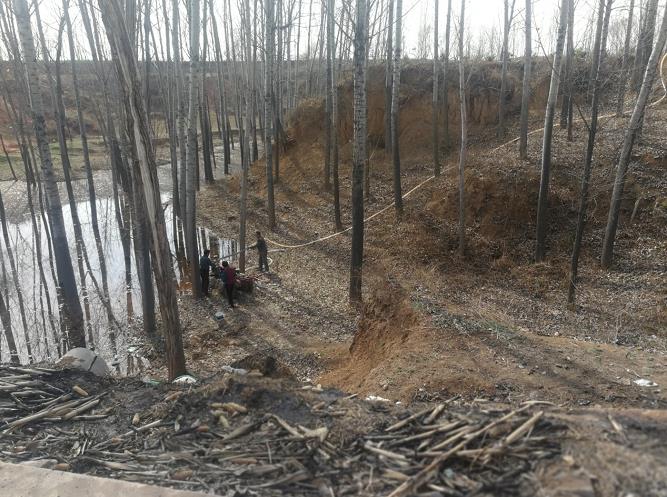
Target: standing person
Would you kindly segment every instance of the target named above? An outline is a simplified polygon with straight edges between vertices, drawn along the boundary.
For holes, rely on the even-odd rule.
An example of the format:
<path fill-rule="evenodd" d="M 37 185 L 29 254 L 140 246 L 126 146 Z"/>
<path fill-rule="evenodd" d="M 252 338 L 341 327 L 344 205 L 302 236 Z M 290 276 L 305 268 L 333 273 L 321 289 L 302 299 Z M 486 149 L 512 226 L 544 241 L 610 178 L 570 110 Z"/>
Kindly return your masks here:
<path fill-rule="evenodd" d="M 213 266 L 212 262 L 209 256 L 211 251 L 205 248 L 204 254 L 200 259 L 199 263 L 200 273 L 202 284 L 202 292 L 205 296 L 209 296 L 210 270 Z"/>
<path fill-rule="evenodd" d="M 268 259 L 268 247 L 266 241 L 263 237 L 260 231 L 256 231 L 257 242 L 248 248 L 255 248 L 258 250 L 259 266 L 259 270 L 263 272 L 269 270 Z"/>
<path fill-rule="evenodd" d="M 235 306 L 233 300 L 233 294 L 235 285 L 237 278 L 236 273 L 236 269 L 229 265 L 228 261 L 222 261 L 222 267 L 221 276 L 229 303 L 232 308 L 236 307 Z"/>

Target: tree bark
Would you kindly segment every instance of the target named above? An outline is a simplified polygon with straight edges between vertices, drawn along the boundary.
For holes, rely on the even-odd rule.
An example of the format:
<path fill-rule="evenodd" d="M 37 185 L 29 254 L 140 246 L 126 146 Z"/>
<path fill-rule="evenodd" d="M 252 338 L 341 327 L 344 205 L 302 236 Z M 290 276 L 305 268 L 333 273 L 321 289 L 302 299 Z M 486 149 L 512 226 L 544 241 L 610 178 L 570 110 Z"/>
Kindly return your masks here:
<path fill-rule="evenodd" d="M 501 58 L 501 86 L 499 96 L 499 109 L 498 132 L 499 137 L 505 137 L 505 95 L 507 91 L 507 74 L 509 59 L 509 34 L 514 13 L 515 0 L 512 0 L 511 7 L 510 6 L 509 0 L 504 0 L 504 7 L 503 40 Z"/>
<path fill-rule="evenodd" d="M 190 279 L 193 295 L 197 298 L 202 296 L 197 246 L 196 229 L 196 177 L 199 166 L 197 158 L 197 105 L 199 90 L 200 75 L 199 52 L 200 8 L 199 0 L 190 0 L 190 72 L 188 110 L 187 145 L 186 162 L 187 166 L 186 177 L 185 239 L 190 271 Z"/>
<path fill-rule="evenodd" d="M 123 20 L 123 15 L 116 0 L 99 0 L 98 4 L 103 14 L 103 19 L 121 89 L 127 114 L 128 131 L 138 158 L 135 164 L 139 171 L 138 177 L 142 182 L 134 186 L 142 190 L 151 234 L 151 240 L 155 257 L 153 268 L 159 296 L 169 379 L 171 380 L 185 373 L 185 360 L 182 342 L 176 288 L 164 216 L 162 209 L 155 157 L 148 131 L 135 60 Z"/>
<path fill-rule="evenodd" d="M 82 107 L 76 65 L 72 27 L 68 9 L 69 1 L 63 0 L 63 9 L 67 32 L 70 58 L 72 75 L 72 85 L 74 89 L 76 107 L 77 109 L 77 118 L 81 143 L 84 166 L 86 173 L 90 210 L 90 219 L 96 246 L 98 261 L 100 269 L 105 304 L 110 310 L 110 302 L 106 262 L 99 228 L 96 197 L 96 193 L 88 144 L 85 122 Z M 109 324 L 113 321 L 112 316 L 108 315 Z"/>
<path fill-rule="evenodd" d="M 593 91 L 592 95 L 591 114 L 588 139 L 581 185 L 577 225 L 574 244 L 572 252 L 568 293 L 568 303 L 574 303 L 579 259 L 586 219 L 589 186 L 595 140 L 597 131 L 599 99 L 601 91 L 600 70 L 604 59 L 612 0 L 606 0 L 606 7 L 603 0 L 601 0 L 604 10 L 599 10 L 594 50 L 594 61 L 598 61 L 592 75 L 593 80 L 589 85 Z"/>
<path fill-rule="evenodd" d="M 28 88 L 30 95 L 31 110 L 33 125 L 41 162 L 42 176 L 48 201 L 48 215 L 51 227 L 51 232 L 56 259 L 56 265 L 60 287 L 64 303 L 63 313 L 66 321 L 71 343 L 76 346 L 85 347 L 85 337 L 83 325 L 83 314 L 78 295 L 65 227 L 60 198 L 53 168 L 51 153 L 47 136 L 42 97 L 39 85 L 39 80 L 33 35 L 31 28 L 27 0 L 14 0 L 14 9 L 26 67 Z"/>
<path fill-rule="evenodd" d="M 567 129 L 567 140 L 572 142 L 573 138 L 572 120 L 573 102 L 573 89 L 574 39 L 573 35 L 574 21 L 574 0 L 569 0 L 568 9 L 568 14 L 567 41 L 565 55 L 565 67 L 563 95 L 560 119 L 560 129 Z M 593 81 L 592 70 L 590 71 L 589 84 Z M 589 90 L 590 95 L 592 95 L 592 86 Z M 591 69 L 596 65 L 592 62 Z"/>
<path fill-rule="evenodd" d="M 274 7 L 274 0 L 265 0 L 264 4 L 265 12 L 265 55 L 264 79 L 265 137 L 265 164 L 267 188 L 267 208 L 269 229 L 274 230 L 276 225 L 275 210 L 273 166 L 273 141 L 274 135 L 278 136 L 274 131 L 274 113 L 278 110 L 273 108 L 274 103 L 274 99 L 272 94 L 274 86 L 274 70 L 273 66 L 274 60 L 275 32 Z M 278 148 L 278 143 L 276 140 L 276 148 Z"/>
<path fill-rule="evenodd" d="M 439 177 L 440 173 L 440 162 L 439 153 L 440 149 L 439 128 L 438 98 L 439 92 L 439 84 L 438 80 L 439 76 L 438 43 L 439 7 L 439 0 L 435 0 L 434 5 L 434 12 L 433 61 L 433 81 L 432 104 L 432 143 L 434 175 Z"/>
<path fill-rule="evenodd" d="M 392 137 L 391 118 L 392 96 L 393 70 L 392 66 L 393 62 L 393 48 L 394 0 L 388 0 L 388 15 L 386 47 L 385 78 L 385 142 L 384 146 L 385 150 L 392 150 Z"/>
<path fill-rule="evenodd" d="M 392 139 L 393 178 L 394 196 L 394 203 L 397 219 L 401 218 L 403 212 L 401 182 L 400 152 L 399 147 L 399 124 L 400 104 L 399 100 L 400 86 L 401 60 L 402 38 L 402 0 L 396 0 L 395 40 L 393 68 L 392 87 L 391 121 Z"/>
<path fill-rule="evenodd" d="M 172 0 L 172 39 L 174 63 L 176 70 L 176 94 L 177 126 L 179 150 L 179 164 L 173 165 L 176 169 L 172 171 L 172 182 L 174 179 L 173 189 L 174 205 L 178 204 L 179 208 L 178 216 L 185 222 L 186 198 L 185 188 L 186 184 L 185 178 L 186 174 L 187 149 L 186 142 L 187 144 L 185 125 L 185 91 L 183 75 L 183 68 L 182 55 L 180 41 L 180 13 L 179 8 L 180 2 L 177 0 Z M 192 257 L 188 253 L 187 257 Z"/>
<path fill-rule="evenodd" d="M 325 130 L 325 147 L 324 168 L 323 172 L 324 178 L 323 186 L 325 191 L 331 191 L 331 170 L 333 119 L 333 23 L 332 0 L 326 0 L 327 7 L 325 11 L 326 21 L 326 81 L 325 104 L 326 115 Z"/>
<path fill-rule="evenodd" d="M 229 170 L 231 149 L 230 144 L 230 133 L 229 120 L 227 116 L 227 111 L 223 72 L 222 52 L 216 18 L 214 14 L 212 0 L 208 0 L 212 15 L 211 18 L 213 31 L 216 62 L 216 68 L 218 84 L 219 98 L 219 110 L 221 117 L 219 127 L 222 126 L 220 133 L 223 142 L 224 166 L 224 174 L 228 176 Z"/>
<path fill-rule="evenodd" d="M 544 258 L 548 208 L 548 196 L 551 162 L 551 149 L 554 117 L 562 62 L 562 55 L 567 27 L 567 17 L 569 0 L 562 0 L 558 30 L 556 49 L 553 59 L 549 94 L 546 108 L 544 130 L 540 187 L 537 209 L 536 244 L 535 260 L 540 263 Z"/>
<path fill-rule="evenodd" d="M 367 0 L 356 0 L 356 20 L 354 36 L 354 74 L 353 93 L 354 97 L 353 120 L 353 156 L 352 187 L 352 226 L 351 265 L 349 295 L 350 302 L 360 303 L 362 299 L 362 276 L 364 229 L 364 199 L 363 190 L 364 168 L 367 157 L 366 145 L 367 137 L 366 57 L 367 51 Z"/>
<path fill-rule="evenodd" d="M 524 65 L 524 70 L 522 88 L 522 101 L 520 115 L 520 126 L 519 155 L 520 159 L 525 160 L 528 158 L 527 142 L 528 142 L 528 127 L 531 87 L 530 78 L 531 80 L 532 52 L 532 0 L 526 0 L 525 11 L 525 42 Z"/>
<path fill-rule="evenodd" d="M 635 0 L 630 0 L 626 29 L 622 62 L 621 73 L 619 84 L 619 90 L 617 99 L 616 114 L 617 118 L 623 116 L 624 112 L 624 103 L 626 92 L 629 69 L 629 56 L 630 44 L 632 36 L 633 18 L 634 4 Z"/>
<path fill-rule="evenodd" d="M 447 15 L 446 20 L 445 43 L 443 67 L 443 92 L 444 118 L 443 122 L 444 144 L 445 151 L 449 152 L 450 143 L 449 130 L 449 65 L 450 43 L 451 15 L 451 6 L 452 0 L 447 0 Z"/>
<path fill-rule="evenodd" d="M 459 32 L 459 92 L 461 124 L 461 139 L 460 148 L 458 185 L 459 191 L 459 216 L 458 231 L 459 241 L 458 252 L 462 258 L 465 254 L 466 241 L 465 234 L 465 164 L 467 149 L 467 114 L 465 81 L 464 46 L 465 22 L 465 4 L 466 0 L 461 0 L 461 6 Z"/>
<path fill-rule="evenodd" d="M 601 260 L 602 267 L 607 268 L 612 264 L 613 250 L 619 220 L 621 203 L 625 180 L 630 160 L 632 149 L 639 130 L 657 72 L 658 63 L 667 38 L 667 4 L 665 8 L 657 42 L 654 46 L 649 58 L 640 92 L 626 131 L 617 168 L 608 216 L 603 245 Z"/>
<path fill-rule="evenodd" d="M 637 42 L 634 65 L 632 87 L 635 91 L 639 92 L 643 77 L 645 73 L 651 50 L 653 46 L 653 42 L 658 4 L 658 0 L 647 0 L 647 4 L 646 11 L 643 17 L 643 22 L 640 22 L 640 29 Z"/>

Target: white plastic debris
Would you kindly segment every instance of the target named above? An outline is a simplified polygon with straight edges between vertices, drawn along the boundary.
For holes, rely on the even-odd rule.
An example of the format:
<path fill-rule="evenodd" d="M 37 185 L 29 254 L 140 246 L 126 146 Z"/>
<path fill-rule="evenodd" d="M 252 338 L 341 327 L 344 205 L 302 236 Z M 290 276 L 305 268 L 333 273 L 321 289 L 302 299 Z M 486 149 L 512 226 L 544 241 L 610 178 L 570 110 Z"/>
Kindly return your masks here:
<path fill-rule="evenodd" d="M 249 372 L 245 369 L 239 368 L 234 368 L 230 366 L 226 365 L 221 367 L 221 369 L 229 373 L 241 375 L 245 375 Z"/>
<path fill-rule="evenodd" d="M 214 314 L 214 319 L 217 321 L 222 321 L 224 318 L 224 313 L 221 311 L 219 311 Z"/>
<path fill-rule="evenodd" d="M 656 387 L 659 385 L 658 384 L 650 380 L 641 378 L 633 381 L 635 384 L 641 387 Z"/>
<path fill-rule="evenodd" d="M 79 347 L 70 350 L 57 361 L 57 364 L 63 367 L 81 370 L 91 372 L 97 376 L 106 376 L 110 374 L 110 371 L 105 361 L 94 352 L 85 348 Z"/>
<path fill-rule="evenodd" d="M 374 395 L 370 394 L 372 395 L 368 395 L 365 400 L 369 401 L 384 402 L 390 402 L 390 400 L 379 396 Z"/>
<path fill-rule="evenodd" d="M 197 379 L 189 374 L 185 374 L 178 377 L 174 379 L 172 383 L 179 384 L 193 384 L 197 383 Z"/>

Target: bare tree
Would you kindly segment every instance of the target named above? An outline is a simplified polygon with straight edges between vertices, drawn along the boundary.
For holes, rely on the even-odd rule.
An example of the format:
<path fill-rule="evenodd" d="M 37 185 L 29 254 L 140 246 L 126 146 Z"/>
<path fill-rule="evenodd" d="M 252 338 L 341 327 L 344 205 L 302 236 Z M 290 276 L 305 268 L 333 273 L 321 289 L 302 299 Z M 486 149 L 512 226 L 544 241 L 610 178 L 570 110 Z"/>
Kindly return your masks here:
<path fill-rule="evenodd" d="M 324 169 L 323 173 L 324 177 L 324 187 L 325 191 L 331 191 L 331 180 L 332 138 L 333 129 L 332 125 L 333 115 L 333 49 L 333 18 L 334 14 L 331 9 L 331 1 L 326 1 L 327 8 L 324 13 L 326 17 L 326 35 L 327 41 L 326 54 L 327 58 L 326 65 L 326 72 L 327 90 L 325 93 L 325 109 L 326 113 L 325 134 L 325 146 Z"/>
<path fill-rule="evenodd" d="M 432 133 L 433 160 L 434 174 L 440 176 L 439 150 L 440 146 L 439 139 L 439 126 L 438 103 L 438 96 L 439 92 L 438 83 L 439 72 L 438 47 L 438 32 L 439 10 L 439 0 L 435 0 L 434 5 L 434 25 L 433 48 L 433 81 L 432 104 L 432 116 L 433 114 Z"/>
<path fill-rule="evenodd" d="M 667 5 L 666 3 L 657 42 L 654 46 L 647 64 L 641 89 L 626 131 L 618 163 L 610 205 L 604 239 L 601 260 L 602 267 L 607 268 L 611 265 L 613 254 L 613 249 L 620 216 L 620 209 L 625 180 L 635 139 L 636 139 L 656 76 L 658 65 L 667 37 Z"/>
<path fill-rule="evenodd" d="M 450 39 L 451 17 L 451 8 L 452 0 L 447 0 L 447 13 L 446 20 L 445 43 L 443 67 L 443 88 L 444 120 L 443 124 L 444 138 L 444 146 L 446 151 L 449 151 L 450 142 L 449 133 L 449 70 Z"/>
<path fill-rule="evenodd" d="M 391 117 L 392 99 L 393 92 L 392 88 L 393 80 L 393 36 L 394 14 L 394 0 L 388 0 L 388 16 L 386 42 L 385 80 L 385 142 L 384 146 L 385 150 L 392 150 L 392 121 Z"/>
<path fill-rule="evenodd" d="M 509 0 L 504 0 L 503 19 L 503 40 L 501 52 L 501 85 L 499 95 L 499 108 L 498 131 L 498 136 L 503 137 L 505 134 L 505 113 L 507 85 L 507 75 L 509 59 L 509 35 L 514 16 L 515 0 L 512 0 L 510 5 Z"/>
<path fill-rule="evenodd" d="M 394 204 L 398 220 L 402 216 L 403 208 L 402 202 L 401 179 L 400 151 L 399 146 L 399 126 L 400 104 L 399 98 L 400 94 L 400 83 L 402 39 L 402 0 L 396 0 L 395 41 L 393 67 L 392 87 L 391 118 L 393 172 Z"/>
<path fill-rule="evenodd" d="M 617 99 L 616 114 L 617 117 L 621 117 L 624 113 L 624 103 L 626 92 L 629 67 L 629 56 L 630 44 L 632 36 L 633 18 L 634 4 L 636 0 L 630 0 L 625 36 L 622 61 L 621 74 L 619 84 L 619 90 Z"/>
<path fill-rule="evenodd" d="M 144 202 L 142 206 L 147 213 L 154 258 L 153 269 L 159 296 L 169 380 L 185 373 L 185 360 L 182 341 L 176 287 L 160 194 L 155 157 L 148 131 L 140 84 L 138 77 L 137 65 L 123 19 L 123 14 L 116 0 L 99 0 L 98 4 L 100 8 L 118 77 L 125 107 L 128 130 L 130 134 L 131 148 L 137 155 L 137 160 L 133 162 L 139 173 L 136 177 L 140 181 L 134 186 L 143 192 Z"/>
<path fill-rule="evenodd" d="M 565 68 L 563 80 L 564 84 L 560 121 L 560 129 L 567 129 L 567 141 L 573 141 L 573 128 L 572 124 L 573 110 L 573 91 L 574 61 L 574 37 L 573 33 L 574 25 L 574 10 L 575 6 L 573 0 L 569 0 L 568 11 L 567 43 L 565 53 Z M 589 83 L 593 82 L 593 67 L 595 67 L 594 61 L 591 65 L 591 69 L 589 77 Z M 592 96 L 592 86 L 588 91 Z"/>
<path fill-rule="evenodd" d="M 200 69 L 199 58 L 200 0 L 190 0 L 190 69 L 188 109 L 187 144 L 186 162 L 187 166 L 186 174 L 185 221 L 185 235 L 187 254 L 189 262 L 192 290 L 194 297 L 201 297 L 201 281 L 198 258 L 196 227 L 196 188 L 197 181 L 196 177 L 199 167 L 198 161 L 197 128 L 197 101 L 199 90 L 199 73 Z"/>
<path fill-rule="evenodd" d="M 86 342 L 83 325 L 83 314 L 77 291 L 75 278 L 71 259 L 58 188 L 55 178 L 48 138 L 46 132 L 46 124 L 38 75 L 34 41 L 30 23 L 30 17 L 26 0 L 14 0 L 14 9 L 26 67 L 28 89 L 30 94 L 30 103 L 33 125 L 41 163 L 42 177 L 48 201 L 47 211 L 51 228 L 51 234 L 56 260 L 56 265 L 61 292 L 64 303 L 63 313 L 66 320 L 71 343 L 76 346 L 85 347 Z"/>
<path fill-rule="evenodd" d="M 535 257 L 538 262 L 543 261 L 545 254 L 545 243 L 547 222 L 548 196 L 551 162 L 551 149 L 555 111 L 562 61 L 562 55 L 567 27 L 567 17 L 569 0 L 561 0 L 560 15 L 555 53 L 553 57 L 550 86 L 545 115 L 541 176 L 537 212 L 536 243 Z"/>
<path fill-rule="evenodd" d="M 459 48 L 458 53 L 459 63 L 459 91 L 461 126 L 461 139 L 460 148 L 458 185 L 459 189 L 459 219 L 458 228 L 459 242 L 458 251 L 460 256 L 464 256 L 466 243 L 465 234 L 465 164 L 467 149 L 467 117 L 466 98 L 465 75 L 464 52 L 465 18 L 465 6 L 466 0 L 461 0 L 461 6 L 459 26 Z"/>
<path fill-rule="evenodd" d="M 588 199 L 588 194 L 592 162 L 598 123 L 598 109 L 601 90 L 600 69 L 604 60 L 612 0 L 604 0 L 600 0 L 600 6 L 596 31 L 594 50 L 594 62 L 597 61 L 597 66 L 593 72 L 593 80 L 590 85 L 593 89 L 588 140 L 582 177 L 577 226 L 571 260 L 570 277 L 568 292 L 568 303 L 574 303 L 579 259 L 585 224 Z"/>
<path fill-rule="evenodd" d="M 278 137 L 274 130 L 274 126 L 276 119 L 274 115 L 277 111 L 274 107 L 275 99 L 273 94 L 274 88 L 274 59 L 275 33 L 274 0 L 265 0 L 265 57 L 264 80 L 265 136 L 265 148 L 267 195 L 267 203 L 268 221 L 270 229 L 274 231 L 276 224 L 274 190 L 273 161 L 273 145 L 274 135 Z M 278 148 L 278 142 L 276 139 L 276 148 Z"/>
<path fill-rule="evenodd" d="M 638 36 L 634 64 L 632 83 L 632 87 L 635 91 L 639 92 L 645 72 L 653 44 L 654 35 L 658 5 L 658 0 L 647 0 L 645 11 L 643 18 L 643 22 L 640 22 L 640 30 Z"/>
<path fill-rule="evenodd" d="M 363 190 L 364 168 L 367 157 L 366 143 L 367 137 L 366 57 L 367 53 L 367 0 L 356 0 L 356 16 L 354 36 L 354 76 L 353 91 L 354 97 L 353 124 L 354 128 L 353 135 L 352 207 L 352 229 L 351 262 L 349 297 L 351 302 L 359 303 L 362 299 L 363 247 L 364 235 L 364 197 Z"/>
<path fill-rule="evenodd" d="M 520 124 L 519 155 L 520 159 L 525 160 L 528 158 L 527 144 L 528 138 L 528 127 L 531 87 L 530 78 L 531 80 L 532 52 L 532 25 L 531 21 L 532 13 L 532 0 L 526 0 L 524 16 L 525 17 L 524 68 L 522 88 L 522 101 L 520 115 Z"/>
<path fill-rule="evenodd" d="M 187 149 L 186 144 L 187 142 L 185 124 L 185 87 L 182 68 L 182 55 L 180 39 L 180 9 L 178 0 L 172 0 L 172 39 L 174 63 L 176 70 L 176 92 L 177 127 L 179 147 L 179 161 L 178 168 L 174 163 L 172 166 L 172 176 L 173 186 L 174 206 L 179 206 L 179 210 L 178 214 L 185 223 L 186 197 L 186 193 L 185 189 L 186 183 L 186 173 Z M 192 257 L 189 253 L 187 257 Z"/>

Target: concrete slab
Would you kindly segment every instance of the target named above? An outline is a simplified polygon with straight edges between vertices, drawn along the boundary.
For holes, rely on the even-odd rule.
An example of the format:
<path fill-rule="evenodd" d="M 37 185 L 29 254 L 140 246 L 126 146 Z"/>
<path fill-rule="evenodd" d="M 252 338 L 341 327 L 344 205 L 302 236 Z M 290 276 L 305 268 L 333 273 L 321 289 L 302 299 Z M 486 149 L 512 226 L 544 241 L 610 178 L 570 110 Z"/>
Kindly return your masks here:
<path fill-rule="evenodd" d="M 200 497 L 211 495 L 198 492 L 180 491 L 166 488 L 73 473 L 39 468 L 28 465 L 18 464 L 0 463 L 0 496 L 13 497 L 123 497 Z"/>

